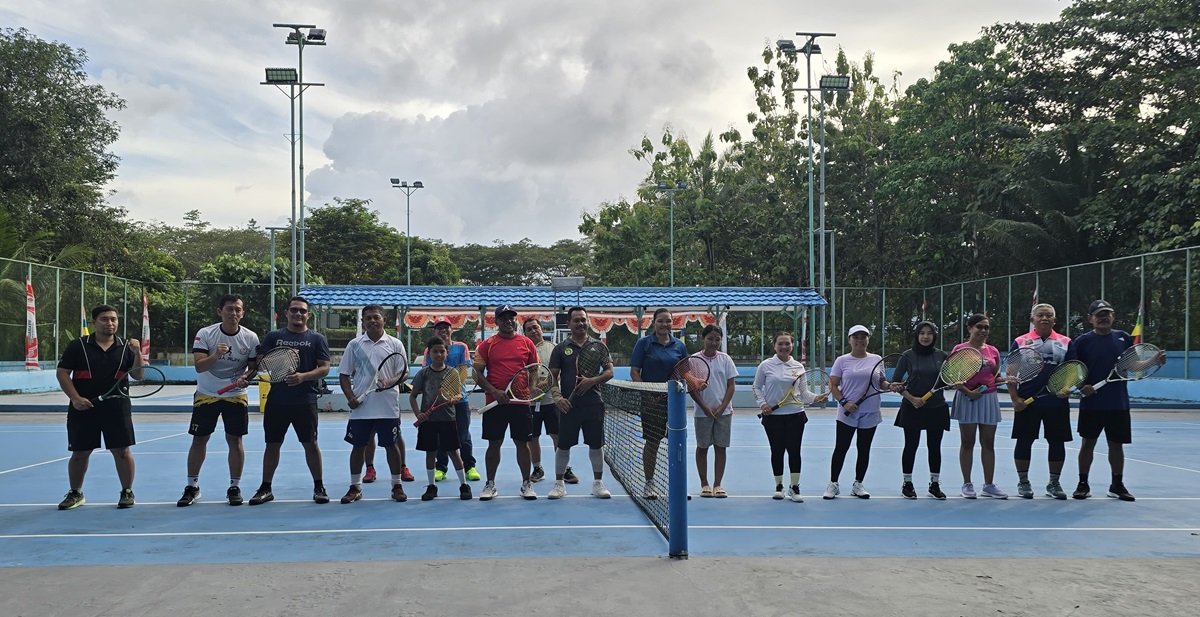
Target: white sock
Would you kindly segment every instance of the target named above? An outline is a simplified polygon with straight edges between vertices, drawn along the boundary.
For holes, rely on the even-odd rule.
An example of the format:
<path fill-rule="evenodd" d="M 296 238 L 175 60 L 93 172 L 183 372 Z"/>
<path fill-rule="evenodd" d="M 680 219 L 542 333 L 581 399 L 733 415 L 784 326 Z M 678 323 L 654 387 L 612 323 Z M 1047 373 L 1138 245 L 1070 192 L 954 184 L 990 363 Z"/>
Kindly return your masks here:
<path fill-rule="evenodd" d="M 357 487 L 361 487 L 362 481 L 362 474 L 351 474 L 351 484 Z"/>
<path fill-rule="evenodd" d="M 188 476 L 187 483 L 188 486 L 198 488 L 199 486 L 198 475 L 194 476 Z"/>
<path fill-rule="evenodd" d="M 455 469 L 456 473 L 461 485 L 466 483 L 466 479 L 465 470 L 461 467 Z"/>
<path fill-rule="evenodd" d="M 431 468 L 426 470 L 428 482 L 431 485 L 435 484 L 435 476 L 436 470 Z"/>

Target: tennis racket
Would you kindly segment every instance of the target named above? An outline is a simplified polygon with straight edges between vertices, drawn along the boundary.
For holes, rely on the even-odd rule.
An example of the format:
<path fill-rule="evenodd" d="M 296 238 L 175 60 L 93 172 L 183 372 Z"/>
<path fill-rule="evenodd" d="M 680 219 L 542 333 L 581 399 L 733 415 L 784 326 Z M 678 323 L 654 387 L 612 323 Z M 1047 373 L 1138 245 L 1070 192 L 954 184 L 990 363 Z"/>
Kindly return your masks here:
<path fill-rule="evenodd" d="M 592 340 L 586 343 L 576 355 L 576 382 L 567 400 L 572 403 L 578 391 L 578 386 L 584 379 L 596 377 L 601 374 L 610 361 L 609 349 L 599 341 Z"/>
<path fill-rule="evenodd" d="M 1028 382 L 1034 379 L 1042 372 L 1044 361 L 1041 353 L 1031 347 L 1021 347 L 1008 353 L 1005 359 L 1004 370 L 1005 377 L 1010 387 Z"/>
<path fill-rule="evenodd" d="M 770 412 L 774 412 L 783 406 L 792 405 L 798 406 L 802 409 L 818 401 L 824 402 L 830 393 L 829 376 L 825 371 L 818 369 L 806 369 L 793 380 L 788 389 L 775 405 L 771 407 Z M 769 414 L 759 413 L 759 418 Z"/>
<path fill-rule="evenodd" d="M 549 389 L 551 381 L 550 369 L 540 363 L 526 365 L 513 376 L 505 390 L 505 394 L 509 399 L 509 404 L 528 405 L 533 403 L 542 397 Z M 501 404 L 499 400 L 495 400 L 478 410 L 481 414 Z"/>
<path fill-rule="evenodd" d="M 445 368 L 443 372 L 442 379 L 436 396 L 431 406 L 427 409 L 418 413 L 414 425 L 419 426 L 438 410 L 457 403 L 461 401 L 463 384 L 460 371 L 456 368 Z"/>
<path fill-rule="evenodd" d="M 1156 373 L 1166 360 L 1162 351 L 1152 344 L 1142 343 L 1126 349 L 1118 358 L 1108 377 L 1092 385 L 1093 391 L 1098 390 L 1109 382 L 1126 381 L 1134 381 L 1146 378 Z"/>
<path fill-rule="evenodd" d="M 1035 399 L 1051 396 L 1065 397 L 1071 391 L 1083 383 L 1087 376 L 1087 367 L 1081 361 L 1073 360 L 1059 365 L 1051 374 L 1046 385 L 1039 393 L 1024 400 L 1025 406 L 1033 403 Z"/>
<path fill-rule="evenodd" d="M 102 401 L 121 398 L 132 399 L 148 397 L 162 390 L 166 383 L 165 376 L 161 370 L 148 366 L 143 366 L 141 379 L 118 370 L 117 380 L 107 392 L 90 400 L 94 405 Z"/>
<path fill-rule="evenodd" d="M 860 406 L 866 399 L 891 391 L 892 383 L 888 381 L 888 377 L 893 374 L 902 354 L 890 354 L 882 358 L 872 369 L 866 390 L 855 402 L 856 407 Z M 850 415 L 855 412 L 845 411 L 845 415 Z M 905 385 L 901 382 L 895 385 Z"/>
<path fill-rule="evenodd" d="M 257 379 L 251 380 L 247 383 L 256 383 L 264 381 L 272 383 L 278 383 L 284 381 L 287 377 L 296 373 L 299 365 L 299 352 L 292 347 L 276 347 L 257 358 Z M 238 387 L 236 381 L 218 390 L 218 394 L 223 394 Z"/>
<path fill-rule="evenodd" d="M 394 352 L 385 357 L 377 366 L 369 360 L 363 347 L 356 345 L 355 352 L 355 361 L 369 372 L 355 381 L 352 391 L 356 399 L 361 401 L 374 392 L 381 392 L 394 389 L 406 379 L 408 371 L 408 362 L 403 353 Z"/>
<path fill-rule="evenodd" d="M 676 363 L 672 369 L 670 379 L 683 382 L 687 391 L 692 392 L 702 390 L 707 387 L 710 374 L 710 367 L 708 362 L 700 356 L 690 355 Z"/>
<path fill-rule="evenodd" d="M 937 391 L 962 385 L 982 369 L 984 362 L 982 355 L 978 350 L 972 347 L 965 347 L 950 354 L 943 362 L 933 388 L 921 398 L 927 402 Z M 939 388 L 938 383 L 942 384 Z"/>

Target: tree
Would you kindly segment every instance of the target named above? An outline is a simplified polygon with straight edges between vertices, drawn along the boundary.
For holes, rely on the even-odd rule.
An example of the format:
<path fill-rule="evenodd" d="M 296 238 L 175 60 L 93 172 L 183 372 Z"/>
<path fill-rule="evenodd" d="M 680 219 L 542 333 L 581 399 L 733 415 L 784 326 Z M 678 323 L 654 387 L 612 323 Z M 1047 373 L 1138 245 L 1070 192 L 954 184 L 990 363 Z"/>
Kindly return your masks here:
<path fill-rule="evenodd" d="M 471 285 L 521 286 L 528 285 L 549 285 L 553 276 L 584 275 L 588 262 L 588 250 L 586 244 L 567 239 L 561 240 L 550 247 L 543 247 L 535 244 L 527 237 L 516 243 L 505 244 L 497 239 L 492 246 L 476 244 L 470 244 L 454 249 L 454 258 L 461 271 L 462 284 Z M 597 284 L 591 280 L 588 284 Z"/>

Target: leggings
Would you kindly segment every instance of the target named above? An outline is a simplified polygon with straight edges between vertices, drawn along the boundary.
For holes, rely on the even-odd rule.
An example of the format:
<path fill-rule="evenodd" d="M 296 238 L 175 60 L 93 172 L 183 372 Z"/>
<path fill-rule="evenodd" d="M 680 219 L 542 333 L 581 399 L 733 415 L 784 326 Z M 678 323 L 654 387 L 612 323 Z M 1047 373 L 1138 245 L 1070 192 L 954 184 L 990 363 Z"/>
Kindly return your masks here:
<path fill-rule="evenodd" d="M 927 435 L 928 465 L 931 473 L 940 473 L 942 455 L 940 449 L 945 430 L 938 428 L 931 428 L 927 429 L 904 427 L 904 445 L 902 453 L 902 473 L 911 474 L 915 465 L 916 454 L 920 441 L 920 437 L 923 430 Z"/>
<path fill-rule="evenodd" d="M 765 415 L 762 420 L 771 450 L 771 462 L 773 475 L 778 476 L 783 475 L 784 454 L 787 453 L 790 473 L 801 473 L 801 457 L 800 453 L 804 429 L 808 417 L 803 413 L 779 415 Z"/>
<path fill-rule="evenodd" d="M 869 464 L 870 449 L 877 427 L 862 429 L 854 427 L 835 421 L 836 427 L 836 444 L 831 463 L 831 472 L 830 481 L 837 482 L 852 440 L 857 432 L 857 459 L 855 480 L 861 482 L 865 477 Z"/>
<path fill-rule="evenodd" d="M 1018 439 L 1014 451 L 1014 459 L 1020 461 L 1027 461 L 1031 460 L 1031 452 L 1034 439 Z M 1060 441 L 1048 441 L 1048 462 L 1060 462 L 1065 461 L 1066 456 L 1065 443 Z"/>

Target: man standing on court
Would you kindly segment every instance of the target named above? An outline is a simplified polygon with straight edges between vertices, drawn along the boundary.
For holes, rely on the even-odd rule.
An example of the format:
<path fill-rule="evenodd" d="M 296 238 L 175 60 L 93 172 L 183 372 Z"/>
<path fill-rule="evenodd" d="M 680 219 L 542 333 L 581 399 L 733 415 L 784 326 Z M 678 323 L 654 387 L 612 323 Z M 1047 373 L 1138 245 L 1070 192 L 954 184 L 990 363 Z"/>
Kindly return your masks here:
<path fill-rule="evenodd" d="M 1133 502 L 1135 498 L 1123 484 L 1124 444 L 1131 443 L 1131 415 L 1126 383 L 1122 381 L 1111 381 L 1098 391 L 1092 385 L 1105 379 L 1122 353 L 1133 345 L 1132 336 L 1127 332 L 1113 329 L 1115 312 L 1111 304 L 1102 299 L 1092 302 L 1089 308 L 1089 322 L 1094 328 L 1070 342 L 1065 360 L 1079 360 L 1087 366 L 1088 374 L 1084 384 L 1079 389 L 1082 396 L 1079 409 L 1077 430 L 1083 440 L 1078 456 L 1079 482 L 1071 497 L 1084 500 L 1090 496 L 1089 473 L 1098 439 L 1103 431 L 1107 442 L 1112 477 L 1107 496 Z"/>
<path fill-rule="evenodd" d="M 1037 440 L 1043 426 L 1048 449 L 1049 482 L 1046 486 L 1046 495 L 1060 500 L 1068 498 L 1059 481 L 1066 457 L 1065 443 L 1072 441 L 1069 398 L 1049 396 L 1036 399 L 1026 407 L 1024 400 L 1035 395 L 1045 387 L 1050 376 L 1064 361 L 1071 339 L 1055 331 L 1056 311 L 1051 304 L 1036 304 L 1031 310 L 1030 318 L 1033 330 L 1016 338 L 1010 349 L 1010 354 L 1023 347 L 1033 348 L 1043 359 L 1042 370 L 1035 378 L 1015 388 L 1010 382 L 1008 392 L 1014 411 L 1013 425 L 1011 437 L 1016 440 L 1014 458 L 1018 479 L 1018 496 L 1032 500 L 1034 493 L 1028 477 L 1033 442 Z"/>
<path fill-rule="evenodd" d="M 132 489 L 134 477 L 134 460 L 129 448 L 136 443 L 129 399 L 121 397 L 100 401 L 94 400 L 113 389 L 118 382 L 127 382 L 130 375 L 140 380 L 142 374 L 143 361 L 138 339 L 123 340 L 117 336 L 119 317 L 115 307 L 103 304 L 92 308 L 93 334 L 71 341 L 67 346 L 57 367 L 56 376 L 60 387 L 70 400 L 67 412 L 68 449 L 71 453 L 68 465 L 70 490 L 57 508 L 67 511 L 87 503 L 82 490 L 91 452 L 100 447 L 102 435 L 105 448 L 112 453 L 121 487 L 117 508 L 130 508 L 136 503 Z"/>
<path fill-rule="evenodd" d="M 600 365 L 601 371 L 594 377 L 578 379 L 576 359 L 583 348 L 594 340 L 588 334 L 589 321 L 584 307 L 575 306 L 567 311 L 571 336 L 553 349 L 549 359 L 549 366 L 554 384 L 550 391 L 559 412 L 559 432 L 555 454 L 555 484 L 548 495 L 548 499 L 560 499 L 566 495 L 567 473 L 570 473 L 570 449 L 578 443 L 581 430 L 587 447 L 593 475 L 592 495 L 601 498 L 611 498 L 611 493 L 602 483 L 603 471 L 604 420 L 605 407 L 598 387 L 613 377 L 612 358 L 605 358 Z"/>
<path fill-rule="evenodd" d="M 345 505 L 362 499 L 363 468 L 367 446 L 377 435 L 379 448 L 384 450 L 391 474 L 391 498 L 401 503 L 408 500 L 403 488 L 404 444 L 400 429 L 400 393 L 397 387 L 374 392 L 378 378 L 373 371 L 391 355 L 398 354 L 407 360 L 405 347 L 401 341 L 385 332 L 384 308 L 373 304 L 363 308 L 361 314 L 365 332 L 348 343 L 339 370 L 339 383 L 351 409 L 344 440 L 352 445 L 349 461 L 350 473 L 350 488 L 340 501 Z M 355 390 L 366 393 L 360 400 L 355 394 Z M 357 383 L 368 379 L 371 383 Z"/>
<path fill-rule="evenodd" d="M 521 496 L 529 501 L 538 498 L 530 480 L 530 455 L 528 443 L 532 436 L 532 419 L 529 404 L 511 402 L 505 391 L 512 378 L 527 365 L 539 363 L 537 351 L 530 339 L 516 334 L 516 311 L 508 305 L 501 305 L 494 310 L 498 333 L 481 342 L 476 351 L 473 369 L 475 382 L 485 389 L 487 402 L 499 401 L 499 405 L 484 413 L 482 434 L 488 445 L 485 458 L 487 480 L 479 499 L 485 502 L 498 496 L 495 481 L 501 456 L 501 447 L 507 430 L 516 447 L 516 456 L 522 479 Z"/>
<path fill-rule="evenodd" d="M 543 428 L 550 437 L 555 452 L 558 448 L 559 428 L 559 414 L 552 395 L 548 392 L 532 405 L 533 435 L 529 442 L 532 469 L 530 480 L 535 483 L 544 479 L 545 473 L 541 463 L 541 453 L 540 438 Z M 545 340 L 540 320 L 534 316 L 524 320 L 522 327 L 523 333 L 535 346 L 540 362 L 548 367 L 551 355 L 555 347 L 553 343 Z M 575 484 L 579 481 L 568 466 L 564 477 L 566 483 Z"/>
<path fill-rule="evenodd" d="M 263 422 L 265 442 L 262 484 L 248 503 L 253 507 L 273 500 L 272 481 L 279 462 L 281 447 L 289 427 L 293 428 L 305 452 L 306 462 L 314 482 L 313 499 L 318 504 L 328 503 L 329 499 L 323 481 L 322 460 L 317 441 L 318 420 L 316 399 L 322 380 L 328 373 L 330 366 L 330 353 L 326 336 L 308 329 L 309 303 L 304 297 L 296 296 L 288 301 L 286 312 L 287 324 L 285 328 L 269 332 L 265 337 L 260 352 L 264 354 L 276 347 L 291 347 L 299 353 L 297 372 L 288 376 L 284 382 L 273 384 L 265 405 Z"/>
<path fill-rule="evenodd" d="M 477 461 L 473 455 L 470 427 L 471 411 L 466 384 L 468 373 L 472 365 L 471 352 L 465 343 L 452 340 L 451 335 L 452 323 L 442 318 L 434 323 L 434 333 L 445 342 L 447 349 L 446 366 L 459 372 L 463 385 L 463 395 L 461 400 L 454 405 L 455 415 L 459 437 L 459 449 L 466 471 L 466 480 L 478 482 L 481 478 L 476 468 Z M 448 471 L 449 460 L 447 451 L 439 448 L 436 454 L 435 481 L 445 480 Z M 431 359 L 427 349 L 424 356 L 424 366 L 429 366 Z"/>
<path fill-rule="evenodd" d="M 193 343 L 193 355 L 197 384 L 188 432 L 193 436 L 187 459 L 187 484 L 176 506 L 187 507 L 200 498 L 199 475 L 206 456 L 207 443 L 215 431 L 218 418 L 222 421 L 228 448 L 228 465 L 231 481 L 225 495 L 230 505 L 242 505 L 243 499 L 239 485 L 245 458 L 243 438 L 248 432 L 248 400 L 246 388 L 247 366 L 256 355 L 260 341 L 257 333 L 239 325 L 244 315 L 243 299 L 239 295 L 225 294 L 218 301 L 218 315 L 221 321 L 198 330 Z M 220 390 L 235 381 L 237 387 L 221 395 Z"/>

